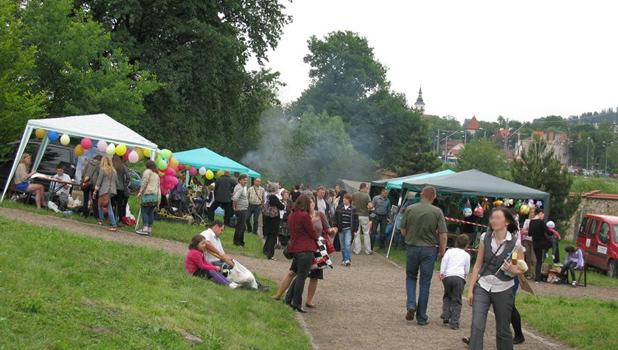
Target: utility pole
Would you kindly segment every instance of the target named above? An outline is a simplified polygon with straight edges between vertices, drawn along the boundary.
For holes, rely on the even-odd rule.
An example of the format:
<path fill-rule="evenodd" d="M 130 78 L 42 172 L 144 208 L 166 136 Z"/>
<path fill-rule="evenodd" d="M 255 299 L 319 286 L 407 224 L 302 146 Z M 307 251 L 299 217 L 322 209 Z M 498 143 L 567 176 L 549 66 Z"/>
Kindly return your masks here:
<path fill-rule="evenodd" d="M 586 170 L 590 169 L 589 168 L 589 151 L 590 137 L 588 137 L 586 143 L 587 141 L 587 145 L 586 160 Z"/>

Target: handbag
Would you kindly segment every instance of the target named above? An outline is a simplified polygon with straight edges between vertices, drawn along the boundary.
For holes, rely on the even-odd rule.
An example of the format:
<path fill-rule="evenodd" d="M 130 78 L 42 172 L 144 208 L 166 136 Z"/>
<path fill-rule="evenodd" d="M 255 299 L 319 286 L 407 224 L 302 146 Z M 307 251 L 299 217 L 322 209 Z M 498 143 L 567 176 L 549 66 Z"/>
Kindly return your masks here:
<path fill-rule="evenodd" d="M 149 193 L 151 194 L 144 194 L 142 197 L 141 205 L 144 206 L 148 207 L 151 206 L 157 206 L 159 201 L 158 194 L 154 193 Z"/>
<path fill-rule="evenodd" d="M 264 217 L 273 218 L 279 217 L 279 209 L 275 206 L 270 205 L 269 201 L 270 199 L 270 194 L 266 202 L 262 204 L 262 214 Z"/>

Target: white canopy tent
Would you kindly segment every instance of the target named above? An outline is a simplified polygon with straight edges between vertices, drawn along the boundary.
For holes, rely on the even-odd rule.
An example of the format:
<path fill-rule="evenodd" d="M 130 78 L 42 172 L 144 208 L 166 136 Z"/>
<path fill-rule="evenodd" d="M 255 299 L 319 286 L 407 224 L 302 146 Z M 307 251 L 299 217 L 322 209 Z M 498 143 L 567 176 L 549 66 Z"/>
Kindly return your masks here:
<path fill-rule="evenodd" d="M 59 118 L 39 119 L 29 120 L 23 134 L 10 172 L 1 197 L 0 202 L 2 202 L 11 183 L 12 179 L 34 129 L 44 129 L 48 131 L 54 131 L 60 134 L 66 134 L 73 137 L 89 138 L 93 140 L 102 140 L 116 144 L 124 144 L 129 147 L 138 147 L 151 150 L 151 157 L 153 157 L 157 148 L 156 144 L 148 140 L 134 131 L 105 114 L 94 114 L 90 115 L 71 116 Z M 32 171 L 36 171 L 40 163 L 49 141 L 46 136 L 42 141 L 32 166 Z"/>

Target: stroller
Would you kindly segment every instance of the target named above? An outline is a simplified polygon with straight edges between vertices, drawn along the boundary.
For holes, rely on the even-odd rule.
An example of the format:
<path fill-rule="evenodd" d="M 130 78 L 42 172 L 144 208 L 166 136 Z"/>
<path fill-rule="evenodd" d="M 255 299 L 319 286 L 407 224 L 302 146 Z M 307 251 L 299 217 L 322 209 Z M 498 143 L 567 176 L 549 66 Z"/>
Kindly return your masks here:
<path fill-rule="evenodd" d="M 189 207 L 190 214 L 193 218 L 193 224 L 200 225 L 206 225 L 207 221 L 208 215 L 207 201 L 203 197 L 200 193 L 200 195 L 190 201 L 190 209 Z"/>

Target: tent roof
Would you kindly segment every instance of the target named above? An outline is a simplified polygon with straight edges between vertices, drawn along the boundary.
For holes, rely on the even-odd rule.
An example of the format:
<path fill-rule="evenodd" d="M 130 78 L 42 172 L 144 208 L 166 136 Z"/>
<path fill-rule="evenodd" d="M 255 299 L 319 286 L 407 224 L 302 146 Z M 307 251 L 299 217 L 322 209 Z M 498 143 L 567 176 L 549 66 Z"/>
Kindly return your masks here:
<path fill-rule="evenodd" d="M 157 145 L 143 137 L 141 135 L 105 114 L 94 114 L 90 115 L 84 115 L 63 117 L 59 118 L 33 119 L 28 121 L 28 126 L 35 128 L 40 128 L 79 137 L 87 137 L 96 140 L 103 140 L 119 144 L 125 144 L 128 146 L 152 149 L 157 149 Z"/>
<path fill-rule="evenodd" d="M 173 157 L 179 161 L 180 163 L 193 166 L 197 168 L 204 167 L 211 170 L 228 170 L 232 172 L 238 172 L 246 174 L 253 178 L 261 175 L 259 173 L 231 159 L 221 155 L 207 148 L 203 147 L 195 149 L 173 153 Z"/>
<path fill-rule="evenodd" d="M 353 193 L 358 192 L 359 188 L 360 188 L 360 184 L 364 182 L 367 183 L 367 181 L 360 181 L 345 179 L 340 179 L 340 181 L 343 185 L 347 193 Z"/>
<path fill-rule="evenodd" d="M 520 199 L 529 199 L 527 198 L 542 199 L 544 202 L 549 200 L 549 194 L 535 189 L 531 188 L 490 175 L 477 170 L 469 170 L 453 174 L 428 178 L 422 178 L 404 182 L 402 188 L 416 190 L 420 190 L 423 186 L 428 185 L 434 186 L 438 192 L 446 192 L 473 195 L 492 197 L 500 197 Z"/>
<path fill-rule="evenodd" d="M 432 173 L 423 173 L 401 177 L 382 180 L 372 182 L 372 186 L 374 184 L 379 187 L 385 187 L 388 189 L 402 189 L 402 184 L 407 181 L 419 180 L 423 179 L 427 179 L 440 176 L 450 175 L 456 173 L 453 171 L 448 169 L 446 170 L 440 171 Z"/>

